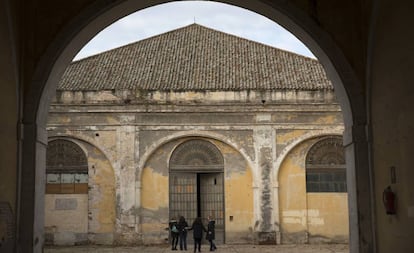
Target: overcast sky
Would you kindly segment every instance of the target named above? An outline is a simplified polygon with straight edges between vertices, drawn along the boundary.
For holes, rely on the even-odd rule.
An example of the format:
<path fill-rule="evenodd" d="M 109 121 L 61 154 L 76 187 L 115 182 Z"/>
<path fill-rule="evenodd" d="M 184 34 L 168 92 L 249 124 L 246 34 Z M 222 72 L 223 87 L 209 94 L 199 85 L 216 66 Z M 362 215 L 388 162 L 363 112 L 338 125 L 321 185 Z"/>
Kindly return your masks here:
<path fill-rule="evenodd" d="M 75 58 L 76 60 L 121 46 L 188 25 L 195 23 L 224 32 L 286 50 L 310 57 L 315 58 L 309 50 L 294 36 L 279 25 L 263 16 L 239 7 L 229 5 L 216 2 L 204 1 L 180 1 L 155 6 L 139 11 L 117 21 L 102 31 L 86 45 L 78 54 Z"/>

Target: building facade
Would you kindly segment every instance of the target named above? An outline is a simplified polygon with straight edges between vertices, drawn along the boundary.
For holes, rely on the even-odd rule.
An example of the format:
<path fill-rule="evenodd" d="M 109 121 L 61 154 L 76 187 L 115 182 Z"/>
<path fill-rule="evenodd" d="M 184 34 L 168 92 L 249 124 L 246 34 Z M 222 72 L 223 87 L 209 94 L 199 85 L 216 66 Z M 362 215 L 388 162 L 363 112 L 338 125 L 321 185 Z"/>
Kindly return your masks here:
<path fill-rule="evenodd" d="M 316 60 L 294 54 L 193 24 L 176 30 L 72 63 L 66 71 L 60 83 L 49 113 L 45 213 L 45 237 L 48 244 L 159 244 L 168 241 L 167 225 L 170 218 L 183 215 L 190 224 L 195 217 L 215 216 L 217 224 L 217 241 L 223 243 L 278 243 L 348 242 L 348 220 L 345 165 L 342 143 L 343 123 L 341 110 L 335 98 L 333 89 L 322 68 Z"/>

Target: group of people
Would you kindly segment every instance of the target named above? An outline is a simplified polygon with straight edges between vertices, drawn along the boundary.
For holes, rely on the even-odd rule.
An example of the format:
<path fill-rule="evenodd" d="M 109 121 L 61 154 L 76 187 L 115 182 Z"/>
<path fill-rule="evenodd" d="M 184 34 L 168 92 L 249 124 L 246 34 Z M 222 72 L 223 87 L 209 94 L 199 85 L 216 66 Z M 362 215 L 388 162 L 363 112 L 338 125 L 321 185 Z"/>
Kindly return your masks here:
<path fill-rule="evenodd" d="M 194 248 L 194 252 L 201 252 L 201 243 L 203 236 L 203 232 L 206 232 L 206 238 L 210 244 L 210 251 L 215 251 L 217 248 L 214 242 L 215 236 L 215 221 L 210 215 L 208 218 L 207 230 L 204 226 L 200 217 L 197 217 L 190 228 L 188 224 L 183 216 L 181 216 L 178 221 L 174 218 L 172 218 L 169 224 L 170 231 L 171 235 L 171 242 L 172 250 L 177 250 L 178 241 L 180 246 L 180 250 L 187 250 L 187 230 L 193 230 Z"/>

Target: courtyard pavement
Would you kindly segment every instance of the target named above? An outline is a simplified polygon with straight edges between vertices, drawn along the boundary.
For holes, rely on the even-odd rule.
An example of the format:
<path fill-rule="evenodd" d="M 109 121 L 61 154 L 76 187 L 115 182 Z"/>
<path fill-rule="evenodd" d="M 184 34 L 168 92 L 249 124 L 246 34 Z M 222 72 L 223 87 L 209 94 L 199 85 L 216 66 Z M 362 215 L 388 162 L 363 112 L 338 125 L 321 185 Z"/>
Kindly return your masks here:
<path fill-rule="evenodd" d="M 349 253 L 348 245 L 342 244 L 315 244 L 311 245 L 306 245 L 241 245 L 218 245 L 217 253 L 271 253 L 275 252 L 280 253 Z M 188 251 L 172 251 L 171 248 L 165 245 L 166 246 L 148 246 L 126 247 L 111 247 L 89 246 L 58 247 L 46 247 L 44 251 L 46 253 L 70 253 L 74 252 L 87 253 L 133 253 L 137 252 L 154 253 L 179 252 L 193 252 L 193 247 L 189 246 Z M 209 252 L 209 245 L 202 245 L 201 252 Z"/>

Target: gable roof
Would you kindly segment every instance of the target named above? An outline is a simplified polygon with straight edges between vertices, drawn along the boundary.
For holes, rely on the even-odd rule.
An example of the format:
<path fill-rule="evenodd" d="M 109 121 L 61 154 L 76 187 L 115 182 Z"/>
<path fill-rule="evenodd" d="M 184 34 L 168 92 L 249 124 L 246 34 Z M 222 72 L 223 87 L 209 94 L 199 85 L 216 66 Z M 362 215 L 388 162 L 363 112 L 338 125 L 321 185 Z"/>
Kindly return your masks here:
<path fill-rule="evenodd" d="M 177 91 L 228 90 L 308 90 L 333 89 L 320 63 L 316 60 L 218 31 L 197 24 L 194 24 L 111 50 L 71 63 L 66 70 L 58 85 L 58 90 L 96 90 L 129 89 Z"/>

